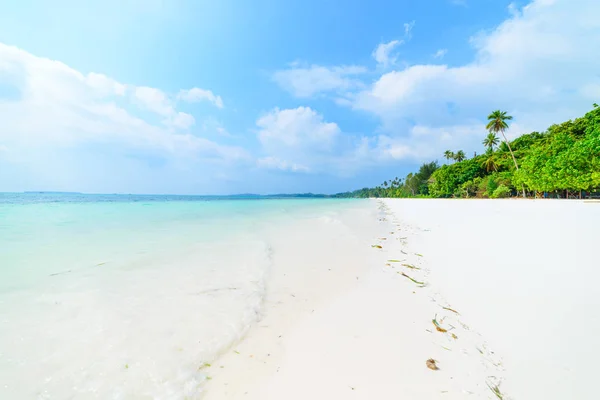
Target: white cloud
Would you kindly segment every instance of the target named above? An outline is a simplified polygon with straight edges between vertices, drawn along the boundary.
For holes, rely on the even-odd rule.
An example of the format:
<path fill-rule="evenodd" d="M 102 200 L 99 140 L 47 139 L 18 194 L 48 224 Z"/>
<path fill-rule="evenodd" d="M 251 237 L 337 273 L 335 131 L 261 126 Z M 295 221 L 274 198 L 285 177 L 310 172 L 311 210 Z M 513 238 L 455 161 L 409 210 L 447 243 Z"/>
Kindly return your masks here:
<path fill-rule="evenodd" d="M 189 114 L 181 112 L 177 112 L 175 108 L 175 103 L 173 99 L 162 91 L 156 88 L 140 86 L 133 88 L 133 96 L 135 100 L 140 106 L 161 116 L 166 117 L 163 121 L 165 124 L 176 128 L 187 129 L 195 124 L 195 118 Z M 216 95 L 211 91 L 198 88 L 193 88 L 188 90 L 181 90 L 176 97 L 176 99 L 188 102 L 198 102 L 203 100 L 207 100 L 219 108 L 223 108 L 223 103 L 221 97 Z"/>
<path fill-rule="evenodd" d="M 293 163 L 288 162 L 271 156 L 257 159 L 257 165 L 261 168 L 272 169 L 276 169 L 284 171 L 299 172 L 309 172 L 309 168 L 305 166 Z"/>
<path fill-rule="evenodd" d="M 385 68 L 396 63 L 397 57 L 393 56 L 392 52 L 395 48 L 404 42 L 400 40 L 393 40 L 387 43 L 383 43 L 379 44 L 372 54 L 373 57 L 379 65 Z"/>
<path fill-rule="evenodd" d="M 113 95 L 124 96 L 126 92 L 126 86 L 112 79 L 105 76 L 105 75 L 91 72 L 85 78 L 86 82 L 94 89 L 99 93 L 103 95 Z"/>
<path fill-rule="evenodd" d="M 171 122 L 174 127 L 182 129 L 187 129 L 193 125 L 195 124 L 195 118 L 191 115 L 186 113 L 180 112 L 179 112 L 172 118 Z"/>
<path fill-rule="evenodd" d="M 392 65 L 396 64 L 397 59 L 396 55 L 392 54 L 395 49 L 399 46 L 405 43 L 405 40 L 410 41 L 412 37 L 412 30 L 415 25 L 415 21 L 411 21 L 403 24 L 404 30 L 404 40 L 400 40 L 396 39 L 386 43 L 380 43 L 373 52 L 372 56 L 376 61 L 381 68 L 387 68 Z"/>
<path fill-rule="evenodd" d="M 361 82 L 356 79 L 357 75 L 364 74 L 368 70 L 360 66 L 348 66 L 328 67 L 315 65 L 309 66 L 300 66 L 294 63 L 290 69 L 276 71 L 273 75 L 273 80 L 282 88 L 297 97 L 304 98 L 311 97 L 320 93 L 334 91 L 346 91 L 361 86 Z"/>
<path fill-rule="evenodd" d="M 258 137 L 263 145 L 268 145 L 273 144 L 296 148 L 309 147 L 315 149 L 329 149 L 336 136 L 340 134 L 340 130 L 337 124 L 324 121 L 322 116 L 308 107 L 299 107 L 295 109 L 287 109 L 281 110 L 277 108 L 258 119 L 257 125 L 260 129 Z"/>
<path fill-rule="evenodd" d="M 500 108 L 514 116 L 521 131 L 543 130 L 551 124 L 579 116 L 590 109 L 600 83 L 600 60 L 589 47 L 591 43 L 600 43 L 600 20 L 594 17 L 600 14 L 600 2 L 593 0 L 536 0 L 520 10 L 512 7 L 512 15 L 495 29 L 479 34 L 471 40 L 475 50 L 474 60 L 466 65 L 452 67 L 441 65 L 413 65 L 401 70 L 385 73 L 367 89 L 346 98 L 355 108 L 372 112 L 381 118 L 383 131 L 395 138 L 400 138 L 405 146 L 419 146 L 406 121 L 433 129 L 456 129 L 477 122 L 483 131 L 484 119 L 490 111 Z M 465 151 L 481 148 L 480 138 L 474 135 L 468 147 L 465 143 Z"/>
<path fill-rule="evenodd" d="M 308 107 L 300 107 L 293 109 L 275 109 L 257 120 L 257 134 L 265 156 L 257 160 L 257 164 L 260 168 L 275 169 L 294 172 L 324 173 L 344 177 L 349 177 L 364 168 L 374 166 L 382 163 L 393 162 L 394 158 L 384 155 L 384 146 L 375 138 L 367 137 L 357 133 L 344 133 L 336 123 L 325 121 L 322 115 Z"/>
<path fill-rule="evenodd" d="M 482 131 L 481 125 L 474 121 L 472 124 L 444 126 L 434 128 L 423 125 L 416 125 L 409 129 L 407 135 L 400 137 L 392 137 L 385 135 L 379 135 L 375 151 L 383 158 L 390 158 L 396 160 L 405 160 L 420 161 L 440 159 L 445 150 L 457 151 L 458 150 L 464 150 L 470 147 L 474 140 L 481 141 Z M 466 154 L 470 157 L 473 154 Z"/>
<path fill-rule="evenodd" d="M 194 116 L 176 110 L 172 101 L 164 92 L 155 88 L 123 84 L 98 73 L 83 74 L 62 63 L 33 55 L 18 48 L 0 43 L 0 75 L 20 92 L 19 98 L 0 101 L 0 118 L 2 125 L 0 140 L 11 149 L 11 153 L 17 157 L 20 151 L 30 148 L 43 148 L 50 153 L 53 148 L 86 145 L 113 145 L 125 148 L 148 151 L 170 157 L 185 157 L 235 160 L 248 157 L 243 149 L 218 144 L 177 130 L 189 128 L 194 122 Z M 153 124 L 133 114 L 136 110 L 136 105 L 163 117 L 162 124 Z"/>
<path fill-rule="evenodd" d="M 345 138 L 337 124 L 325 121 L 322 115 L 308 107 L 299 107 L 294 109 L 280 109 L 276 108 L 259 118 L 256 123 L 258 128 L 257 135 L 265 155 L 258 164 L 263 167 L 275 168 L 299 172 L 316 171 L 328 171 L 344 169 L 344 165 L 338 165 L 340 154 L 344 152 L 344 144 Z"/>
<path fill-rule="evenodd" d="M 433 54 L 433 58 L 440 59 L 444 57 L 447 54 L 448 50 L 446 49 L 440 49 L 436 51 L 437 52 Z"/>
<path fill-rule="evenodd" d="M 139 103 L 140 105 L 153 112 L 166 117 L 171 116 L 175 111 L 170 101 L 165 93 L 158 89 L 149 87 L 136 87 L 133 93 L 135 98 Z"/>
<path fill-rule="evenodd" d="M 219 108 L 223 108 L 223 102 L 221 97 L 216 95 L 211 91 L 195 87 L 188 90 L 181 90 L 178 95 L 178 99 L 188 102 L 198 102 L 204 100 L 208 101 L 212 103 Z"/>

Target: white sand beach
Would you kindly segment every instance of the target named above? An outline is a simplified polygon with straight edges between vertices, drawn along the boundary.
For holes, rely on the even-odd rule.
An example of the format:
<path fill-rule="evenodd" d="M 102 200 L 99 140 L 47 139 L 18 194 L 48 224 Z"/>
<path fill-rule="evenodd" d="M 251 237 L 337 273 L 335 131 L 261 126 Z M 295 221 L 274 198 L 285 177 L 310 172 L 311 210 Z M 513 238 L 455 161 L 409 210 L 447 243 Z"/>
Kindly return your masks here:
<path fill-rule="evenodd" d="M 597 399 L 593 373 L 600 350 L 595 334 L 600 326 L 595 242 L 600 219 L 598 204 L 570 201 L 470 200 L 372 200 L 372 207 L 336 220 L 322 218 L 320 228 L 307 220 L 311 233 L 301 230 L 273 237 L 273 263 L 261 319 L 241 342 L 205 369 L 210 378 L 205 399 L 468 399 Z M 430 370 L 425 363 L 432 357 L 440 370 Z"/>
<path fill-rule="evenodd" d="M 597 228 L 600 224 L 600 202 L 537 200 L 334 200 L 324 199 L 202 203 L 164 202 L 136 205 L 127 203 L 49 206 L 32 206 L 40 237 L 19 236 L 28 220 L 13 226 L 11 253 L 4 253 L 6 269 L 0 292 L 0 398 L 171 399 L 429 399 L 597 399 L 594 372 L 600 348 L 596 335 L 600 325 L 597 283 Z M 78 251 L 56 255 L 54 249 L 70 249 L 76 242 Z M 46 232 L 53 232 L 54 241 L 48 246 Z M 427 367 L 428 359 L 435 360 L 436 371 Z M 18 218 L 21 206 L 12 209 Z M 37 249 L 29 258 L 28 247 Z M 62 222 L 80 220 L 72 226 Z"/>

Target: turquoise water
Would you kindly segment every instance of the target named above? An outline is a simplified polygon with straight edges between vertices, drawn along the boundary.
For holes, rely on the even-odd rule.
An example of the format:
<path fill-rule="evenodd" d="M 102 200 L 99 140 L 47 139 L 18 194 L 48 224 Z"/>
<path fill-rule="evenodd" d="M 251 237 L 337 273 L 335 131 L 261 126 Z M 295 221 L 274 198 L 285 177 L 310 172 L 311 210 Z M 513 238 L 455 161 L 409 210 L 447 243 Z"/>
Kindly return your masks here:
<path fill-rule="evenodd" d="M 233 200 L 186 196 L 92 195 L 4 194 L 0 195 L 0 292 L 26 286 L 55 274 L 86 268 L 131 262 L 134 258 L 150 254 L 184 249 L 195 243 L 227 240 L 238 235 L 249 235 L 258 225 L 267 223 L 271 220 L 279 220 L 290 211 L 298 213 L 311 208 L 316 212 L 315 205 L 327 208 L 345 200 Z"/>
<path fill-rule="evenodd" d="M 240 199 L 169 196 L 48 194 L 0 194 L 0 398 L 174 398 L 195 397 L 205 378 L 198 365 L 213 358 L 241 337 L 260 315 L 272 249 L 263 232 L 276 226 L 293 225 L 296 221 L 336 214 L 353 200 L 307 199 Z"/>

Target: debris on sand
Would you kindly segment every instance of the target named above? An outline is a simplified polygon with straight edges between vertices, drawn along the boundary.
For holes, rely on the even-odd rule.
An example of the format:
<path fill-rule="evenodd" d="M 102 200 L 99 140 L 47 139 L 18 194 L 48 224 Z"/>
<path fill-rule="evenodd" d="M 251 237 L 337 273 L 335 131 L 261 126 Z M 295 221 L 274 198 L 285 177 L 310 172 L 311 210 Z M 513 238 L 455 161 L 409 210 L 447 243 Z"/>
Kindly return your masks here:
<path fill-rule="evenodd" d="M 410 264 L 401 264 L 402 266 L 412 269 L 416 270 L 420 270 L 420 268 Z"/>
<path fill-rule="evenodd" d="M 426 284 L 423 282 L 421 282 L 414 279 L 409 276 L 403 272 L 399 272 L 401 275 L 407 278 L 413 282 L 421 286 L 423 286 Z"/>
<path fill-rule="evenodd" d="M 439 370 L 439 368 L 436 363 L 436 360 L 430 358 L 426 361 L 426 365 L 429 369 L 434 370 Z"/>
<path fill-rule="evenodd" d="M 447 307 L 442 307 L 443 309 L 453 312 L 458 315 L 461 315 L 458 313 L 459 312 L 451 308 Z"/>
<path fill-rule="evenodd" d="M 437 321 L 437 315 L 436 318 L 433 319 L 432 322 L 436 328 L 437 331 L 439 332 L 446 333 L 447 331 L 447 330 L 441 327 Z"/>

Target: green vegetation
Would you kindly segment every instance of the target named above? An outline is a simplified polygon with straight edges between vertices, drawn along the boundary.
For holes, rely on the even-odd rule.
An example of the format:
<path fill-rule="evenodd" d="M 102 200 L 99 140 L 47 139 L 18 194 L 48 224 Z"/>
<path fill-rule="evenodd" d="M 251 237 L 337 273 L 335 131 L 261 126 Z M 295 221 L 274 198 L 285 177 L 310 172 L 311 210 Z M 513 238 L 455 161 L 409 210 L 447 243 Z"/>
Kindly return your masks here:
<path fill-rule="evenodd" d="M 431 197 L 440 198 L 457 197 L 502 198 L 517 196 L 519 191 L 524 196 L 578 198 L 589 196 L 600 191 L 600 107 L 594 103 L 594 108 L 583 117 L 550 127 L 543 133 L 535 132 L 521 136 L 510 142 L 506 138 L 507 122 L 513 118 L 503 111 L 494 111 L 489 115 L 487 128 L 489 132 L 482 142 L 486 149 L 485 153 L 468 159 L 462 150 L 455 152 L 448 150 L 442 155 L 455 163 L 440 166 L 435 161 L 421 165 L 418 172 L 408 174 L 404 180 L 396 178 L 375 188 L 365 188 L 352 192 L 339 194 L 334 197 Z M 500 142 L 498 132 L 504 140 Z"/>

